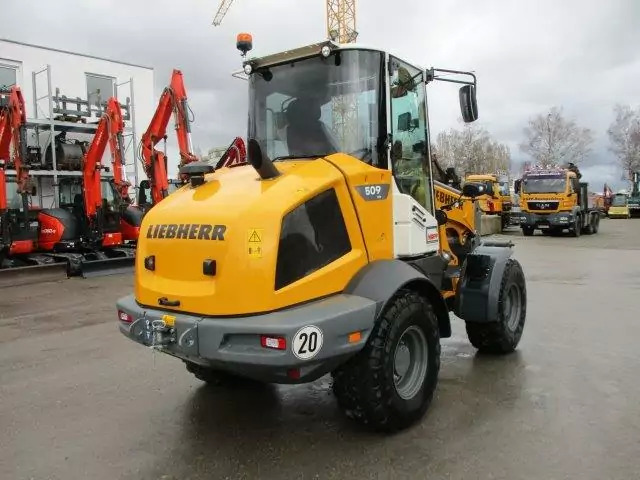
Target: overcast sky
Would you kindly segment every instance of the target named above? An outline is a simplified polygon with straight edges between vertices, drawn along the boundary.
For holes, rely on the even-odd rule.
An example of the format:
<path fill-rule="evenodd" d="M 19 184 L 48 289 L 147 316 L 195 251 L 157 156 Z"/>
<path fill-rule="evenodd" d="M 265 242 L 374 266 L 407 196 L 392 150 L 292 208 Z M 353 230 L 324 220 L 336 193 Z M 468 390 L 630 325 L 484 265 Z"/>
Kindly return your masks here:
<path fill-rule="evenodd" d="M 522 130 L 530 116 L 548 111 L 553 105 L 562 106 L 566 114 L 594 131 L 596 140 L 592 157 L 582 170 L 597 191 L 605 180 L 623 188 L 616 160 L 608 150 L 606 130 L 613 117 L 612 109 L 615 103 L 640 104 L 640 0 L 540 0 L 529 2 L 509 0 L 448 0 L 439 2 L 419 0 L 358 0 L 357 13 L 358 42 L 383 48 L 419 65 L 474 70 L 478 76 L 479 123 L 510 148 L 515 162 L 525 159 L 518 146 L 522 139 Z M 156 98 L 169 80 L 172 67 L 182 69 L 192 108 L 196 117 L 192 139 L 202 150 L 228 144 L 236 136 L 246 136 L 246 82 L 232 78 L 229 73 L 240 68 L 240 58 L 235 48 L 235 34 L 246 30 L 254 35 L 254 55 L 260 55 L 325 39 L 325 0 L 235 0 L 221 26 L 210 25 L 220 0 L 0 0 L 0 37 L 154 66 Z M 437 84 L 430 95 L 432 134 L 460 125 L 456 87 Z"/>

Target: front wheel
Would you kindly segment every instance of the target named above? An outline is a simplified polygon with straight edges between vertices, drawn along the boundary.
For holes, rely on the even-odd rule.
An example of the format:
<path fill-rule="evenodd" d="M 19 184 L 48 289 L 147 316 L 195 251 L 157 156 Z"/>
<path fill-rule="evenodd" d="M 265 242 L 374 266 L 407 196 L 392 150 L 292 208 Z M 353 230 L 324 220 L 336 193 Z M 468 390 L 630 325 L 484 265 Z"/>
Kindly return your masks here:
<path fill-rule="evenodd" d="M 522 232 L 524 236 L 533 236 L 534 232 L 534 227 L 528 226 L 522 226 Z"/>
<path fill-rule="evenodd" d="M 574 225 L 571 229 L 570 232 L 573 237 L 580 237 L 581 233 L 581 220 L 579 216 L 576 216 L 575 223 L 574 221 Z"/>
<path fill-rule="evenodd" d="M 333 390 L 339 404 L 347 416 L 376 430 L 391 432 L 407 427 L 421 418 L 430 404 L 437 384 L 440 362 L 440 343 L 437 319 L 431 304 L 415 292 L 401 289 L 391 301 L 380 316 L 363 350 L 333 373 Z"/>
<path fill-rule="evenodd" d="M 480 351 L 484 353 L 505 354 L 515 350 L 521 338 L 526 318 L 526 286 L 524 274 L 518 261 L 514 259 L 508 259 L 503 273 L 498 300 L 498 316 L 497 321 L 482 323 L 466 322 L 466 331 L 471 344 Z"/>

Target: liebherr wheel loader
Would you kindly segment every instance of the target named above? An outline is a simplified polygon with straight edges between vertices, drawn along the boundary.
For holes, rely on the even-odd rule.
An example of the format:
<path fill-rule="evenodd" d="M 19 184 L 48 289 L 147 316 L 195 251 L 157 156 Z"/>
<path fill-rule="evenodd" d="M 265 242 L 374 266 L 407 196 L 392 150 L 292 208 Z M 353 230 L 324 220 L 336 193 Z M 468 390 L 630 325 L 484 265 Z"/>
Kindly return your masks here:
<path fill-rule="evenodd" d="M 452 255 L 443 231 L 447 218 L 445 209 L 434 211 L 425 92 L 428 84 L 438 80 L 461 83 L 460 104 L 465 122 L 477 119 L 475 76 L 471 73 L 419 68 L 384 51 L 327 41 L 264 57 L 244 60 L 249 89 L 248 164 L 218 169 L 197 161 L 181 168 L 190 183 L 162 201 L 144 216 L 136 258 L 135 293 L 117 301 L 119 328 L 130 339 L 183 360 L 188 370 L 207 383 L 222 384 L 239 376 L 270 383 L 305 383 L 330 373 L 337 402 L 350 417 L 381 431 L 395 431 L 416 422 L 427 411 L 436 387 L 440 363 L 440 340 L 452 335 L 450 312 L 465 320 L 470 342 L 483 352 L 511 353 L 520 341 L 526 317 L 526 280 L 509 244 L 479 242 L 460 260 L 461 268 L 447 268 Z M 483 188 L 470 183 L 463 190 L 464 199 L 480 195 Z M 238 46 L 246 53 L 250 46 L 240 41 Z"/>

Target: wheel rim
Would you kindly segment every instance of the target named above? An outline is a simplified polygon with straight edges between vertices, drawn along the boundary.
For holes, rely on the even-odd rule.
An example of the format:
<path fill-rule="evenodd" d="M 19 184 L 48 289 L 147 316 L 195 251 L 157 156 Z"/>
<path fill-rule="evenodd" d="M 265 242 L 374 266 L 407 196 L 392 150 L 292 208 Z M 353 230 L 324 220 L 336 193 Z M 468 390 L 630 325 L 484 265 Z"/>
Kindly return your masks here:
<path fill-rule="evenodd" d="M 401 398 L 407 400 L 413 398 L 421 388 L 424 382 L 428 365 L 428 346 L 425 335 L 421 329 L 416 326 L 410 326 L 405 330 L 396 346 L 394 354 L 394 382 L 396 391 Z"/>
<path fill-rule="evenodd" d="M 504 298 L 504 314 L 507 321 L 508 328 L 512 331 L 515 331 L 520 321 L 522 306 L 521 292 L 518 286 L 514 284 L 508 290 Z"/>

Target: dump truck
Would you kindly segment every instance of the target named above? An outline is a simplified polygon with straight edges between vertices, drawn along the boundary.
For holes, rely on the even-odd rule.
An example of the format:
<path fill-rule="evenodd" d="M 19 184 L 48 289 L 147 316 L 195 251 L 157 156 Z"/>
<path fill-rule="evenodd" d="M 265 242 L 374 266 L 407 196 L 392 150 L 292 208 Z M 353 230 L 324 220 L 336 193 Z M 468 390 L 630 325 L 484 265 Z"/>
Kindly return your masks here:
<path fill-rule="evenodd" d="M 447 205 L 435 210 L 431 173 L 425 87 L 434 82 L 460 83 L 459 99 L 464 122 L 477 119 L 476 78 L 472 72 L 418 67 L 383 50 L 327 41 L 243 61 L 249 92 L 247 147 L 248 163 L 219 168 L 197 161 L 180 168 L 188 183 L 151 209 L 144 218 L 136 257 L 135 292 L 116 301 L 119 331 L 131 340 L 184 361 L 187 370 L 208 384 L 231 387 L 238 379 L 247 378 L 257 382 L 293 384 L 310 382 L 331 373 L 336 401 L 349 417 L 379 431 L 395 431 L 417 422 L 428 409 L 436 389 L 440 363 L 440 339 L 452 336 L 451 312 L 465 322 L 469 341 L 482 352 L 503 354 L 515 351 L 523 333 L 527 310 L 525 276 L 510 243 L 476 241 L 455 273 L 449 270 L 450 248 L 442 231 L 447 221 Z M 471 184 L 464 186 L 461 198 L 470 200 L 483 193 L 482 186 Z M 245 55 L 251 46 L 245 34 L 237 45 Z M 345 114 L 345 108 L 357 108 L 357 115 Z M 403 148 L 391 151 L 397 139 Z"/>
<path fill-rule="evenodd" d="M 579 237 L 582 233 L 595 234 L 599 231 L 600 214 L 597 206 L 589 204 L 588 183 L 579 181 L 581 176 L 577 168 L 572 168 L 550 167 L 552 168 L 534 168 L 527 170 L 521 178 L 515 182 L 515 187 L 520 199 L 520 210 L 518 222 L 521 227 L 524 236 L 532 236 L 536 230 L 541 230 L 546 235 L 557 235 L 567 230 L 573 237 Z"/>
<path fill-rule="evenodd" d="M 631 192 L 628 197 L 628 207 L 630 211 L 630 217 L 640 217 L 640 172 L 634 172 L 631 174 L 632 188 Z"/>

